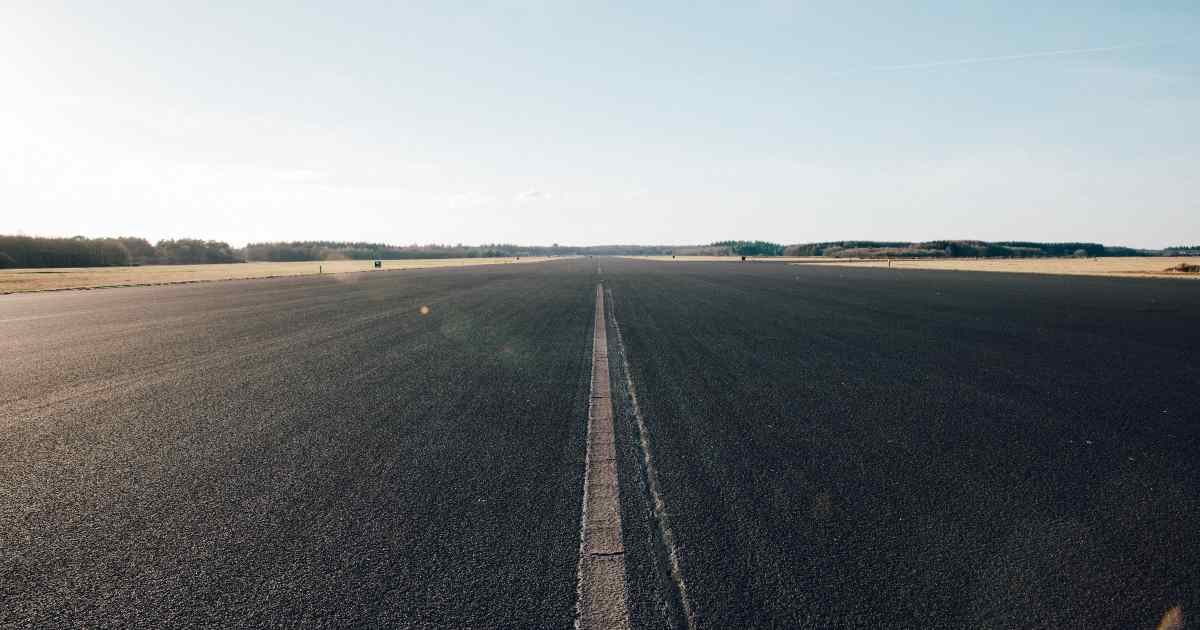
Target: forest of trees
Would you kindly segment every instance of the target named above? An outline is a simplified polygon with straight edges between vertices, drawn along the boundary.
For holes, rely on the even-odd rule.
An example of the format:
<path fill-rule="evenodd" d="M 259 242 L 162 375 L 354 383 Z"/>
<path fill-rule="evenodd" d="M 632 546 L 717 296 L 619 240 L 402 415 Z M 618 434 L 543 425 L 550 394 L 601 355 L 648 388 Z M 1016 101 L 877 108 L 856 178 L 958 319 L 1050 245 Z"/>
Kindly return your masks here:
<path fill-rule="evenodd" d="M 240 253 L 225 242 L 217 241 L 193 239 L 179 239 L 175 240 L 160 240 L 155 247 L 157 264 L 183 264 L 226 263 L 243 262 L 244 259 Z"/>
<path fill-rule="evenodd" d="M 242 261 L 241 257 L 228 243 L 193 239 L 163 240 L 152 246 L 146 239 L 136 237 L 88 238 L 80 236 L 69 238 L 54 238 L 0 235 L 0 268 L 89 267 L 164 264 L 228 263 Z"/>
<path fill-rule="evenodd" d="M 87 239 L 82 237 L 68 238 L 37 238 L 21 236 L 0 236 L 0 267 L 76 267 L 122 265 L 130 265 L 130 253 L 120 239 Z"/>
<path fill-rule="evenodd" d="M 713 243 L 712 246 L 717 247 L 724 247 L 728 248 L 732 255 L 743 256 L 754 256 L 758 257 L 767 256 L 779 256 L 783 255 L 785 247 L 779 244 L 760 240 L 752 241 L 734 241 L 721 241 Z"/>

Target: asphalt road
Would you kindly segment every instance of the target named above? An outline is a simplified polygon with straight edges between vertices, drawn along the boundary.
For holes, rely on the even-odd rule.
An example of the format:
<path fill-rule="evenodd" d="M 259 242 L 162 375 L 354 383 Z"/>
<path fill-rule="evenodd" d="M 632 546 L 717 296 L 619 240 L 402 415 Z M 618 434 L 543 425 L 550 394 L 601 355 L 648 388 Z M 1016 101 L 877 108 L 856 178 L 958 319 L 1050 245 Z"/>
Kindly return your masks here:
<path fill-rule="evenodd" d="M 651 502 L 622 361 L 629 363 L 695 627 L 1152 628 L 1172 605 L 1200 616 L 1200 287 L 1190 282 L 725 263 L 658 263 L 613 259 L 576 259 L 529 265 L 391 272 L 0 297 L 0 627 L 253 627 L 570 628 L 574 617 L 595 285 L 601 279 L 610 293 L 608 320 L 630 617 L 639 629 L 685 625 Z"/>

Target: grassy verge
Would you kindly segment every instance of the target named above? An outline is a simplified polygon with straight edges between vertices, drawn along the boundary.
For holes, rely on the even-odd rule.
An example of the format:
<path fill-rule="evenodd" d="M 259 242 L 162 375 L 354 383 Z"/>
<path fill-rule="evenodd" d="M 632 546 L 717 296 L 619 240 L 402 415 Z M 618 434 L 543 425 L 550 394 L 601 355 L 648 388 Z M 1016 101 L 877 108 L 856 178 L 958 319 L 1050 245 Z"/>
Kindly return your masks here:
<path fill-rule="evenodd" d="M 368 260 L 350 260 L 346 261 L 300 262 L 257 262 L 240 264 L 164 265 L 132 267 L 60 268 L 54 269 L 14 269 L 0 271 L 0 294 L 56 290 L 138 286 L 306 275 L 322 273 L 347 273 L 373 271 L 373 262 Z M 547 259 L 539 257 L 487 258 L 388 260 L 382 262 L 383 270 L 391 270 L 535 262 Z"/>
<path fill-rule="evenodd" d="M 930 259 L 914 260 L 896 259 L 890 262 L 886 260 L 850 260 L 828 259 L 820 264 L 880 267 L 898 269 L 921 269 L 1074 275 L 1137 277 L 1160 277 L 1199 278 L 1200 274 L 1170 270 L 1185 264 L 1198 262 L 1196 257 L 1107 257 L 1103 258 L 1038 258 L 1016 259 Z"/>

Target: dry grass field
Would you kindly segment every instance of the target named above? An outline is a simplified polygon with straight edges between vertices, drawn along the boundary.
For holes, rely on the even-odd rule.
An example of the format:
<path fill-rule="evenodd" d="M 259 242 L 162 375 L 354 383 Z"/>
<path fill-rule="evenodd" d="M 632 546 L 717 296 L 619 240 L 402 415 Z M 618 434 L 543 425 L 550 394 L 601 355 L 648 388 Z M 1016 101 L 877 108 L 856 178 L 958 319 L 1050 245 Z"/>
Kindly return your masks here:
<path fill-rule="evenodd" d="M 0 270 L 0 294 L 37 291 L 137 286 L 305 275 L 322 273 L 333 274 L 374 271 L 372 261 L 366 260 L 313 262 L 258 262 L 234 264 L 170 265 L 125 267 L 22 269 Z M 383 270 L 417 269 L 422 268 L 535 262 L 545 260 L 541 257 L 522 257 L 518 259 L 506 258 L 383 260 Z"/>
<path fill-rule="evenodd" d="M 739 256 L 681 256 L 676 257 L 668 256 L 625 256 L 623 257 L 644 260 L 675 262 L 736 262 L 740 260 Z M 793 262 L 797 263 L 818 262 L 827 262 L 829 258 L 819 257 L 749 257 L 747 261 Z"/>
<path fill-rule="evenodd" d="M 1166 270 L 1181 264 L 1197 264 L 1200 258 L 1195 257 L 1114 257 L 1110 258 L 1040 258 L 1018 259 L 938 259 L 911 260 L 895 259 L 890 263 L 893 269 L 920 269 L 1030 273 L 1072 275 L 1144 277 L 1200 278 L 1200 273 L 1181 273 Z M 855 266 L 888 267 L 889 261 L 876 259 L 867 260 L 809 259 L 806 264 L 848 265 Z"/>

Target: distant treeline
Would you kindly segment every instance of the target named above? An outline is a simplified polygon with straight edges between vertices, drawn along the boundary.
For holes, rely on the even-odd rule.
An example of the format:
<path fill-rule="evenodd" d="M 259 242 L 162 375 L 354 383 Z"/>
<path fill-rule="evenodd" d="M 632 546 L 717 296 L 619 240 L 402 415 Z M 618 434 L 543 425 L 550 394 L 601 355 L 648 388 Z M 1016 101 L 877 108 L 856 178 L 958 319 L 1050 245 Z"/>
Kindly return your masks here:
<path fill-rule="evenodd" d="M 244 258 L 249 261 L 295 261 L 399 259 L 512 257 L 521 256 L 592 255 L 668 255 L 672 248 L 664 246 L 621 245 L 576 247 L 570 246 L 526 246 L 510 244 L 489 244 L 476 246 L 460 245 L 414 245 L 400 246 L 380 243 L 325 241 L 295 241 L 289 242 L 254 243 L 247 245 L 243 252 Z"/>
<path fill-rule="evenodd" d="M 778 256 L 783 254 L 784 245 L 763 241 L 741 241 L 727 240 L 704 245 L 675 246 L 657 245 L 545 246 L 529 246 L 509 244 L 490 244 L 477 246 L 455 245 L 418 245 L 398 246 L 379 243 L 357 242 L 313 241 L 258 243 L 248 244 L 244 251 L 245 259 L 251 261 L 307 261 L 351 259 L 457 258 L 573 255 L 625 255 L 648 256 L 656 255 L 759 256 Z"/>
<path fill-rule="evenodd" d="M 145 239 L 135 237 L 87 238 L 80 236 L 69 238 L 53 238 L 22 236 L 0 236 L 0 268 L 83 267 L 170 264 L 227 263 L 251 261 L 298 261 L 451 258 L 586 255 L 666 255 L 680 249 L 664 246 L 621 245 L 576 247 L 568 246 L 526 246 L 510 244 L 462 245 L 412 245 L 402 246 L 369 242 L 307 241 L 252 243 L 241 249 L 231 247 L 228 243 L 195 239 L 162 240 L 153 245 Z M 729 254 L 728 248 L 707 248 L 724 255 Z"/>
<path fill-rule="evenodd" d="M 784 248 L 784 256 L 814 256 L 868 258 L 951 258 L 974 257 L 997 258 L 1053 257 L 1096 257 L 1157 255 L 1162 252 L 1107 246 L 1096 243 L 1077 242 L 1059 243 L 1026 242 L 1016 241 L 990 242 L 969 240 L 941 240 L 916 243 L 908 242 L 854 241 L 840 241 L 791 245 Z"/>
<path fill-rule="evenodd" d="M 413 245 L 403 246 L 364 242 L 315 241 L 252 243 L 241 252 L 248 261 L 309 261 L 353 259 L 458 258 L 571 255 L 626 255 L 741 256 L 765 257 L 780 256 L 877 257 L 1049 257 L 1082 256 L 1088 257 L 1157 255 L 1165 252 L 1149 251 L 1084 242 L 1052 243 L 1009 241 L 989 242 L 970 240 L 941 240 L 916 243 L 896 241 L 841 241 L 787 245 L 765 241 L 726 240 L 703 245 L 668 246 L 615 245 L 593 246 L 527 246 L 510 244 L 464 245 Z"/>
<path fill-rule="evenodd" d="M 726 247 L 732 255 L 745 256 L 780 256 L 784 254 L 785 247 L 781 244 L 758 240 L 752 241 L 734 241 L 721 241 L 713 243 L 712 246 L 717 247 Z"/>
<path fill-rule="evenodd" d="M 241 256 L 225 242 L 192 239 L 162 240 L 153 246 L 145 239 L 135 237 L 87 238 L 80 236 L 69 238 L 53 238 L 0 235 L 0 268 L 90 267 L 159 264 L 183 264 L 240 262 Z"/>
<path fill-rule="evenodd" d="M 781 256 L 861 257 L 865 258 L 1018 257 L 1200 255 L 1200 246 L 1174 246 L 1160 251 L 1142 250 L 1091 243 L 988 242 L 969 240 L 945 240 L 921 242 L 839 241 L 785 245 L 766 241 L 725 240 L 705 245 L 669 246 L 664 245 L 528 246 L 511 244 L 461 245 L 396 245 L 369 242 L 305 241 L 252 243 L 239 250 L 224 242 L 194 239 L 161 240 L 154 244 L 137 237 L 91 238 L 49 238 L 22 236 L 0 236 L 0 267 L 82 267 L 128 265 L 228 263 L 251 261 L 307 261 L 439 258 L 470 258 L 575 255 Z"/>

